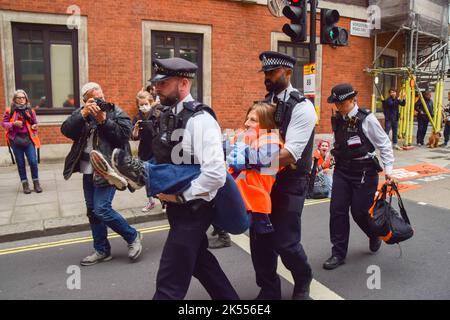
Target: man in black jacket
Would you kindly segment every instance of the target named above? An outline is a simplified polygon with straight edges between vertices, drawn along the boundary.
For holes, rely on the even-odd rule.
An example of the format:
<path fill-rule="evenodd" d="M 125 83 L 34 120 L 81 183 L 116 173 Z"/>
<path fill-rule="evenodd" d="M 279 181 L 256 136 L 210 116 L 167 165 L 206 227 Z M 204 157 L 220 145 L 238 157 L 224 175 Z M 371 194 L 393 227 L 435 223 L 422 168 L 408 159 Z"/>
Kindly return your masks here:
<path fill-rule="evenodd" d="M 81 92 L 85 105 L 75 111 L 62 123 L 61 133 L 74 141 L 71 150 L 65 159 L 64 177 L 67 181 L 75 171 L 83 174 L 83 187 L 88 216 L 94 241 L 94 252 L 81 261 L 81 265 L 88 266 L 104 261 L 111 260 L 111 248 L 107 236 L 107 226 L 122 236 L 129 246 L 129 258 L 133 261 L 139 257 L 142 251 L 141 241 L 142 237 L 121 215 L 112 208 L 112 203 L 116 189 L 111 183 L 103 178 L 99 173 L 94 171 L 90 162 L 89 153 L 93 150 L 97 150 L 110 159 L 114 148 L 123 148 L 130 151 L 129 141 L 132 127 L 131 122 L 126 113 L 113 104 L 105 102 L 102 90 L 98 84 L 92 82 L 84 85 Z M 116 185 L 120 185 L 120 178 L 118 175 Z"/>
<path fill-rule="evenodd" d="M 424 146 L 424 141 L 429 123 L 429 119 L 427 115 L 423 105 L 420 98 L 415 104 L 415 110 L 417 113 L 417 121 L 418 127 L 416 137 L 418 146 Z M 427 90 L 423 94 L 426 105 L 432 119 L 434 115 L 434 111 L 433 102 L 431 99 L 431 91 Z"/>
<path fill-rule="evenodd" d="M 402 149 L 397 145 L 398 137 L 397 138 L 398 131 L 398 127 L 400 116 L 400 106 L 405 106 L 406 102 L 407 101 L 397 98 L 397 91 L 394 87 L 389 90 L 389 98 L 383 101 L 383 111 L 385 119 L 385 131 L 388 136 L 392 128 L 392 139 L 393 147 L 398 150 Z"/>

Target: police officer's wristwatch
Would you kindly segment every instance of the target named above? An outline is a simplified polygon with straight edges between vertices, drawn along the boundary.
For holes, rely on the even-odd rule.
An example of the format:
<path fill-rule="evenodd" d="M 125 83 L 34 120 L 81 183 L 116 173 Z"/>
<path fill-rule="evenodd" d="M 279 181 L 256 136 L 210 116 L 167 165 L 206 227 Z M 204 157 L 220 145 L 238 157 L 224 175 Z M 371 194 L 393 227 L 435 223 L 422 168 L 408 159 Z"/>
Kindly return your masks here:
<path fill-rule="evenodd" d="M 178 194 L 177 196 L 176 194 L 176 199 L 178 204 L 185 204 L 187 202 L 183 194 Z"/>

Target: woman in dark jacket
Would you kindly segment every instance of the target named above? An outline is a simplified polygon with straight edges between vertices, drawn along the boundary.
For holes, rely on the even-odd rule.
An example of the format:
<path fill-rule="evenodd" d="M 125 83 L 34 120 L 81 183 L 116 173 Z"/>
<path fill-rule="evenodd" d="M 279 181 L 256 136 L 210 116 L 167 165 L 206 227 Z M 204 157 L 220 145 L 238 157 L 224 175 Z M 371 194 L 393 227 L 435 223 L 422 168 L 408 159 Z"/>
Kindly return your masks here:
<path fill-rule="evenodd" d="M 38 162 L 36 152 L 36 148 L 40 148 L 40 143 L 37 134 L 37 120 L 35 112 L 31 108 L 27 93 L 23 90 L 16 90 L 14 94 L 10 108 L 7 108 L 3 117 L 2 125 L 6 130 L 6 137 L 8 145 L 12 148 L 16 161 L 20 178 L 22 183 L 24 194 L 30 194 L 31 192 L 28 181 L 25 162 L 25 154 L 27 158 L 30 168 L 35 191 L 39 193 L 43 191 L 39 183 L 38 170 Z"/>
<path fill-rule="evenodd" d="M 136 105 L 138 112 L 133 121 L 133 129 L 131 137 L 133 141 L 139 141 L 138 154 L 139 159 L 143 161 L 148 161 L 153 157 L 152 140 L 155 134 L 154 127 L 154 121 L 157 115 L 156 107 L 156 103 L 152 95 L 148 91 L 140 90 L 136 97 Z M 146 205 L 142 208 L 142 212 L 147 212 L 153 209 L 157 205 L 153 197 L 149 197 Z"/>

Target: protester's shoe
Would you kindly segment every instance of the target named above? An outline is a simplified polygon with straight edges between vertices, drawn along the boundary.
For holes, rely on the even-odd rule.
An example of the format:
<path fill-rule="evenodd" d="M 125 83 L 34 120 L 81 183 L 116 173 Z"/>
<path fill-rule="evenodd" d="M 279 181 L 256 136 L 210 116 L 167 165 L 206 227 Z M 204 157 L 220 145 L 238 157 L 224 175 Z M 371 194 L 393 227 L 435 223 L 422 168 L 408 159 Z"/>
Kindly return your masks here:
<path fill-rule="evenodd" d="M 92 254 L 84 258 L 80 263 L 83 266 L 89 266 L 102 262 L 110 261 L 112 258 L 111 254 L 104 254 L 97 252 L 99 251 L 94 251 Z"/>
<path fill-rule="evenodd" d="M 323 268 L 327 270 L 332 270 L 336 268 L 345 263 L 344 259 L 342 259 L 336 256 L 333 256 L 328 259 L 327 259 L 323 265 Z"/>
<path fill-rule="evenodd" d="M 137 260 L 140 255 L 141 255 L 142 251 L 142 234 L 139 232 L 138 231 L 136 239 L 130 244 L 128 246 L 129 250 L 128 255 L 129 258 L 133 261 Z"/>
<path fill-rule="evenodd" d="M 219 232 L 218 230 L 218 237 L 209 241 L 209 248 L 212 249 L 217 249 L 221 248 L 230 247 L 231 245 L 231 239 L 229 235 L 229 234 L 224 231 L 220 230 Z"/>
<path fill-rule="evenodd" d="M 394 147 L 394 149 L 399 150 L 404 150 L 397 144 L 395 144 Z"/>
<path fill-rule="evenodd" d="M 108 181 L 108 183 L 116 187 L 117 189 L 122 191 L 126 189 L 128 182 L 122 177 L 111 167 L 106 159 L 103 154 L 93 149 L 90 153 L 90 161 L 92 165 L 96 172 L 102 177 Z"/>
<path fill-rule="evenodd" d="M 37 193 L 42 193 L 43 191 L 43 190 L 40 185 L 39 180 L 34 180 L 33 183 L 34 187 L 34 191 Z"/>
<path fill-rule="evenodd" d="M 23 183 L 22 181 L 23 190 L 24 194 L 29 194 L 31 193 L 31 189 L 30 189 L 28 181 L 24 181 Z"/>
<path fill-rule="evenodd" d="M 112 165 L 115 170 L 123 177 L 124 177 L 133 189 L 137 190 L 141 188 L 146 185 L 147 176 L 143 161 L 136 159 L 132 158 L 132 156 L 127 154 L 124 150 L 115 148 L 113 151 L 112 156 Z"/>
<path fill-rule="evenodd" d="M 149 200 L 145 206 L 146 207 L 143 207 L 141 211 L 145 213 L 150 211 L 151 210 L 155 208 L 156 204 L 157 203 L 153 200 Z"/>
<path fill-rule="evenodd" d="M 369 247 L 370 251 L 375 253 L 376 252 L 380 249 L 382 243 L 381 239 L 377 238 L 371 238 L 369 241 Z"/>

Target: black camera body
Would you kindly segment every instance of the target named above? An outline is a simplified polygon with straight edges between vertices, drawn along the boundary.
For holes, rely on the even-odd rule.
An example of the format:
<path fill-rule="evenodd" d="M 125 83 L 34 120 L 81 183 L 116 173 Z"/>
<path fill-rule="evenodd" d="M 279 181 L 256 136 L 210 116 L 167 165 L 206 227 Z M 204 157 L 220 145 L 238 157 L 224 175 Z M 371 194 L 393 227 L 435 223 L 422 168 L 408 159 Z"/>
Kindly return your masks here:
<path fill-rule="evenodd" d="M 95 102 L 100 109 L 105 112 L 109 112 L 114 110 L 115 107 L 113 103 L 107 102 L 102 99 L 96 98 L 95 97 Z"/>

